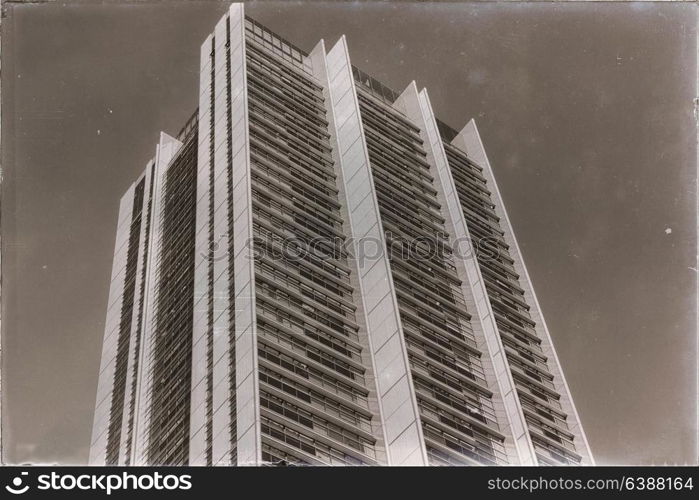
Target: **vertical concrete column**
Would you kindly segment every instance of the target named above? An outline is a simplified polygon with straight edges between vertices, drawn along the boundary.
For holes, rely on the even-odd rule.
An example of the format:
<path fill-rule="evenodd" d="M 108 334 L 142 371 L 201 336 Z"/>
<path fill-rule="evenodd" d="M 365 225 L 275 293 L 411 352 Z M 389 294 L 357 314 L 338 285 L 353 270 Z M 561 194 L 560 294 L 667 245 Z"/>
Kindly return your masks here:
<path fill-rule="evenodd" d="M 460 280 L 466 306 L 472 316 L 471 323 L 478 347 L 485 355 L 482 359 L 484 373 L 489 388 L 493 393 L 493 405 L 501 432 L 506 436 L 505 447 L 510 463 L 525 465 L 536 465 L 536 459 L 514 384 L 497 328 L 466 222 L 430 101 L 426 89 L 419 92 L 413 81 L 404 91 L 394 105 L 419 127 L 431 172 L 436 181 L 434 185 L 445 221 L 445 226 L 450 236 L 450 242 L 454 251 L 454 264 Z"/>
<path fill-rule="evenodd" d="M 377 440 L 375 447 L 377 463 L 385 464 L 387 460 L 385 445 L 386 439 L 379 398 L 375 363 L 370 349 L 371 344 L 368 334 L 368 319 L 360 291 L 361 287 L 359 280 L 359 268 L 357 259 L 350 258 L 347 263 L 351 270 L 350 283 L 353 288 L 353 303 L 357 308 L 355 314 L 356 322 L 359 327 L 358 336 L 362 346 L 362 363 L 366 369 L 367 389 L 369 390 L 368 401 L 370 409 L 375 416 L 372 420 L 372 433 Z M 323 95 L 326 107 L 326 116 L 332 130 L 331 144 L 334 163 L 334 172 L 338 180 L 337 185 L 340 204 L 340 214 L 343 220 L 343 234 L 351 236 L 351 229 L 349 225 L 349 214 L 343 185 L 339 180 L 343 178 L 340 166 L 337 141 L 335 137 L 334 118 L 334 109 L 330 104 L 331 100 L 328 85 L 323 86 Z M 314 74 L 322 85 L 327 81 L 326 48 L 322 39 L 308 55 Z"/>
<path fill-rule="evenodd" d="M 111 398 L 113 390 L 118 338 L 125 280 L 125 273 L 135 189 L 136 184 L 134 182 L 121 198 L 120 203 L 109 294 L 108 305 L 102 350 L 100 371 L 99 375 L 89 457 L 89 465 L 105 465 L 109 422 L 111 407 Z"/>
<path fill-rule="evenodd" d="M 230 6 L 230 42 L 231 76 L 230 80 L 232 125 L 231 130 L 231 148 L 233 215 L 233 260 L 235 272 L 235 364 L 236 398 L 237 465 L 255 465 L 261 463 L 261 448 L 256 314 L 251 175 L 246 64 L 245 23 L 243 4 L 235 3 Z"/>
<path fill-rule="evenodd" d="M 504 238 L 510 249 L 510 255 L 514 262 L 515 271 L 520 275 L 520 285 L 524 291 L 525 300 L 531 306 L 530 313 L 536 325 L 536 331 L 538 336 L 542 341 L 541 347 L 545 355 L 549 358 L 548 365 L 554 377 L 554 386 L 561 396 L 561 406 L 568 415 L 567 419 L 570 430 L 575 435 L 576 450 L 583 458 L 583 464 L 594 464 L 587 440 L 557 356 L 547 327 L 526 268 L 506 211 L 484 147 L 475 122 L 471 120 L 450 143 L 462 150 L 483 169 L 483 175 L 491 189 L 495 211 L 500 220 L 500 225 L 504 233 Z"/>
<path fill-rule="evenodd" d="M 213 55 L 213 38 L 210 34 L 201 46 L 200 55 L 200 76 L 198 122 L 198 147 L 196 199 L 193 311 L 192 363 L 190 409 L 189 454 L 189 465 L 207 465 L 207 450 L 211 433 L 211 422 L 209 418 L 210 400 L 207 395 L 211 381 L 209 342 L 213 320 L 209 305 L 211 299 L 210 288 L 212 284 L 213 266 L 214 258 L 221 258 L 220 251 L 212 256 L 211 251 L 215 242 L 219 243 L 220 237 L 214 237 L 210 213 L 213 201 L 210 185 L 213 179 L 213 163 L 211 158 L 213 135 L 213 127 L 211 103 L 214 91 L 211 75 L 214 66 Z"/>
<path fill-rule="evenodd" d="M 212 369 L 212 389 L 211 402 L 212 406 L 211 455 L 212 465 L 230 465 L 232 461 L 230 391 L 230 346 L 231 338 L 230 311 L 232 304 L 229 274 L 230 256 L 224 253 L 213 258 L 213 266 Z M 229 137 L 231 122 L 228 106 L 229 91 L 228 86 L 228 66 L 229 62 L 228 43 L 228 16 L 223 16 L 215 27 L 213 37 L 213 106 L 210 112 L 213 117 L 213 193 L 213 241 L 225 246 L 230 236 L 228 232 L 230 218 L 228 184 L 230 165 Z"/>
<path fill-rule="evenodd" d="M 153 337 L 156 326 L 157 283 L 159 254 L 161 238 L 161 203 L 163 192 L 163 179 L 170 161 L 182 144 L 176 139 L 162 132 L 156 151 L 155 166 L 152 180 L 153 184 L 153 190 L 152 209 L 150 223 L 151 236 L 148 242 L 148 261 L 146 265 L 146 274 L 142 332 L 140 345 L 138 377 L 136 388 L 134 412 L 133 438 L 131 464 L 136 465 L 146 465 L 148 461 L 147 453 L 148 449 L 149 422 L 152 385 L 152 357 Z"/>
<path fill-rule="evenodd" d="M 385 435 L 387 462 L 393 465 L 427 465 L 427 457 L 396 297 L 369 159 L 346 41 L 344 35 L 327 54 L 324 61 L 317 51 L 312 61 L 314 70 L 325 90 L 333 149 L 333 155 L 338 173 L 340 198 L 351 241 L 350 252 L 356 274 L 353 280 L 361 302 L 358 312 L 364 315 L 363 322 L 367 328 L 367 341 L 377 379 L 378 404 Z"/>

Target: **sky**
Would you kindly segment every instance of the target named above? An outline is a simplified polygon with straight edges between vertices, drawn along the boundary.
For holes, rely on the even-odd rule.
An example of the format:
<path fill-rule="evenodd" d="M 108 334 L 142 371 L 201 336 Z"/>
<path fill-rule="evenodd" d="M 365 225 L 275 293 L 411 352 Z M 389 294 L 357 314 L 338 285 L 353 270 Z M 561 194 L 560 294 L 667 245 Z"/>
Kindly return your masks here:
<path fill-rule="evenodd" d="M 697 463 L 696 216 L 696 131 L 692 108 L 696 89 L 696 9 L 686 4 L 541 3 L 537 4 L 252 2 L 246 13 L 303 49 L 311 50 L 321 37 L 330 45 L 345 33 L 353 63 L 400 93 L 414 78 L 419 88 L 426 87 L 438 117 L 458 129 L 475 117 L 593 454 L 599 464 Z M 199 47 L 228 5 L 218 1 L 142 3 L 3 5 L 2 34 L 2 438 L 4 462 L 79 464 L 87 462 L 119 200 L 153 155 L 160 130 L 175 135 L 197 106 Z"/>

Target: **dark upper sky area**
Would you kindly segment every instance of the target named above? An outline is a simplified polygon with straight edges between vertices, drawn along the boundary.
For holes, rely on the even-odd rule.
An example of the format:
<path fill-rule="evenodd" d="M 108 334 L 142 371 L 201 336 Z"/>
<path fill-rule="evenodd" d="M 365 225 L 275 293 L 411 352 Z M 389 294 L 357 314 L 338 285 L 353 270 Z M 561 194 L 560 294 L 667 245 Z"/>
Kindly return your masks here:
<path fill-rule="evenodd" d="M 696 461 L 696 131 L 692 112 L 696 83 L 696 12 L 692 4 L 528 3 L 249 3 L 246 13 L 308 51 L 323 37 L 329 45 L 346 33 L 353 63 L 400 92 L 413 78 L 428 90 L 438 117 L 457 128 L 476 119 L 595 457 L 600 464 L 683 463 Z M 2 22 L 2 225 L 3 431 L 4 459 L 9 462 L 83 463 L 87 460 L 119 200 L 153 154 L 160 130 L 175 134 L 197 105 L 199 46 L 228 5 L 214 1 L 114 5 L 5 4 Z"/>

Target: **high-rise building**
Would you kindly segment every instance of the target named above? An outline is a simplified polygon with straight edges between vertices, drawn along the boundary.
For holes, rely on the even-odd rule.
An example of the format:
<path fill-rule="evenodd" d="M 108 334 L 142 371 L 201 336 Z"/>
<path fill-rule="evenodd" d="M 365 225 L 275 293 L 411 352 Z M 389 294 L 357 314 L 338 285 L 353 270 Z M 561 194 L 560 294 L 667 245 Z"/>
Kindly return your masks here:
<path fill-rule="evenodd" d="M 344 36 L 327 51 L 322 39 L 308 54 L 244 15 L 243 5 L 235 3 L 201 46 L 199 109 L 176 139 L 163 133 L 154 158 L 121 201 L 90 456 L 92 464 L 169 464 L 220 465 L 261 463 L 435 465 L 490 464 L 591 464 L 593 460 L 474 121 L 458 132 L 435 118 L 426 89 L 419 91 L 413 82 L 400 95 L 352 65 Z"/>

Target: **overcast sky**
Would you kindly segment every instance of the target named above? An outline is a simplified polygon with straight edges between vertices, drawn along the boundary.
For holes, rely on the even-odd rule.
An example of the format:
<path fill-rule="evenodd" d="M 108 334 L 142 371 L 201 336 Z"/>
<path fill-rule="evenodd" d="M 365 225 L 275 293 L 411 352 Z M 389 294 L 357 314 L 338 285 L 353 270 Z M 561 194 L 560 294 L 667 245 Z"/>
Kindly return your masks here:
<path fill-rule="evenodd" d="M 346 33 L 353 63 L 400 92 L 412 80 L 427 88 L 438 117 L 459 129 L 472 117 L 476 119 L 593 452 L 599 464 L 696 462 L 696 198 L 696 154 L 692 99 L 696 94 L 696 10 L 689 4 L 461 4 L 257 3 L 248 5 L 247 13 L 307 51 L 322 37 L 329 45 Z M 153 155 L 160 130 L 175 134 L 197 105 L 199 46 L 228 5 L 210 1 L 97 5 L 6 4 L 2 27 L 2 223 L 3 433 L 4 457 L 7 462 L 83 463 L 87 460 L 119 200 Z"/>

